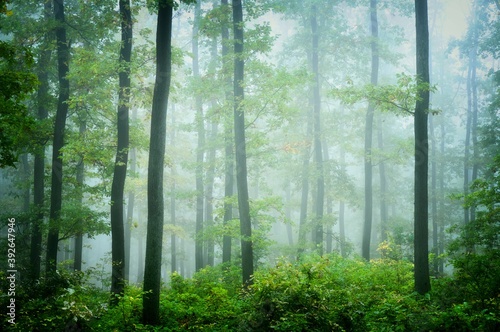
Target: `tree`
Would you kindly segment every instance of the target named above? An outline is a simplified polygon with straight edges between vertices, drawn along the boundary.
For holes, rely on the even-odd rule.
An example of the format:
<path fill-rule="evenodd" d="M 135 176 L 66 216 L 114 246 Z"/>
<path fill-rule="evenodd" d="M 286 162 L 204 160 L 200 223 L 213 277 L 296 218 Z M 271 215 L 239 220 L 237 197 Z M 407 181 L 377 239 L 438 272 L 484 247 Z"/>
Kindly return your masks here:
<path fill-rule="evenodd" d="M 64 7 L 64 0 L 53 0 L 54 17 L 57 23 L 55 31 L 57 46 L 58 80 L 59 78 L 59 94 L 54 129 L 52 161 L 51 192 L 51 200 L 49 220 L 49 232 L 47 240 L 46 273 L 50 274 L 56 271 L 57 263 L 57 256 L 59 237 L 59 222 L 62 203 L 62 193 L 63 175 L 62 152 L 61 150 L 64 145 L 64 139 L 66 122 L 68 110 L 69 91 L 70 87 L 68 78 L 66 77 L 69 71 L 69 45 L 66 36 L 66 31 Z"/>
<path fill-rule="evenodd" d="M 198 144 L 196 156 L 196 168 L 195 172 L 196 190 L 196 223 L 195 246 L 195 269 L 197 271 L 204 267 L 203 244 L 203 223 L 204 201 L 203 170 L 205 135 L 203 115 L 203 102 L 200 93 L 196 93 L 195 102 L 195 107 L 196 113 L 195 118 L 198 137 Z M 198 38 L 199 30 L 199 25 L 201 17 L 201 4 L 199 0 L 195 5 L 195 9 L 193 27 L 192 51 L 193 53 L 193 78 L 196 80 L 200 80 L 199 65 Z"/>
<path fill-rule="evenodd" d="M 166 120 L 168 99 L 170 90 L 172 53 L 171 48 L 172 15 L 173 9 L 170 1 L 159 1 L 157 24 L 156 49 L 156 57 L 157 65 L 151 117 L 151 131 L 149 149 L 148 180 L 148 218 L 145 262 L 143 308 L 143 323 L 155 325 L 159 323 L 159 302 L 161 278 L 161 266 L 164 214 L 163 183 L 166 131 Z"/>
<path fill-rule="evenodd" d="M 129 0 L 120 0 L 119 7 L 121 22 L 121 45 L 119 57 L 120 64 L 119 79 L 118 107 L 117 114 L 117 147 L 111 192 L 111 224 L 112 246 L 112 262 L 111 291 L 113 295 L 118 295 L 123 294 L 124 284 L 125 253 L 124 214 L 124 189 L 127 170 L 129 143 L 129 113 L 130 91 L 130 68 L 132 45 L 132 25 L 133 25 Z M 112 298 L 112 303 L 116 304 L 118 300 L 116 296 Z"/>
<path fill-rule="evenodd" d="M 429 267 L 428 254 L 428 132 L 427 128 L 430 92 L 428 88 L 418 89 L 418 95 L 416 100 L 414 117 L 415 151 L 414 188 L 415 193 L 414 220 L 414 267 L 415 289 L 419 294 L 424 294 L 430 291 Z M 429 40 L 428 27 L 427 0 L 415 0 L 416 47 L 416 66 L 417 82 L 429 85 Z"/>
<path fill-rule="evenodd" d="M 253 274 L 253 256 L 252 229 L 250 214 L 247 175 L 246 152 L 245 129 L 245 122 L 243 106 L 244 94 L 244 90 L 243 86 L 244 80 L 244 63 L 243 54 L 244 46 L 243 15 L 242 4 L 241 0 L 232 0 L 233 10 L 234 51 L 234 79 L 233 83 L 234 87 L 234 124 L 236 164 L 236 177 L 238 196 L 238 203 L 240 223 L 242 264 L 242 271 L 243 283 L 245 287 L 249 286 L 252 282 L 251 278 Z"/>
<path fill-rule="evenodd" d="M 44 220 L 45 182 L 45 144 L 41 142 L 38 143 L 34 158 L 33 189 L 33 201 L 36 211 L 36 217 L 32 224 L 31 243 L 30 249 L 31 271 L 31 278 L 34 280 L 40 279 L 40 275 L 42 248 L 42 225 Z M 49 81 L 48 68 L 50 61 L 52 51 L 49 47 L 45 47 L 41 52 L 38 65 L 38 77 L 39 85 L 37 93 L 37 113 L 39 122 L 44 121 L 48 116 Z M 52 10 L 52 5 L 49 0 L 44 3 L 44 19 L 47 23 L 50 18 Z M 52 35 L 46 32 L 44 39 L 44 44 L 49 45 Z"/>
<path fill-rule="evenodd" d="M 321 256 L 323 253 L 323 223 L 324 197 L 324 189 L 323 154 L 321 145 L 321 101 L 320 94 L 318 49 L 319 37 L 317 18 L 317 8 L 314 4 L 311 9 L 311 15 L 310 19 L 312 38 L 312 55 L 311 59 L 312 63 L 312 70 L 314 78 L 312 91 L 313 95 L 313 110 L 314 124 L 313 128 L 314 136 L 314 160 L 317 172 L 316 177 L 317 187 L 315 210 L 315 227 L 313 233 L 313 237 L 315 240 L 316 248 Z"/>
<path fill-rule="evenodd" d="M 233 207 L 231 201 L 231 197 L 233 196 L 234 176 L 234 166 L 233 133 L 233 129 L 230 123 L 226 121 L 224 129 L 224 148 L 225 157 L 224 170 L 224 216 L 223 218 L 224 226 L 227 226 L 230 221 L 233 217 L 232 213 Z M 230 92 L 231 80 L 228 70 L 227 58 L 229 54 L 229 49 L 228 45 L 229 39 L 229 31 L 227 22 L 225 20 L 221 26 L 221 41 L 222 47 L 221 51 L 222 59 L 222 69 L 225 80 L 224 84 L 225 88 L 225 99 L 229 102 L 232 97 Z M 232 241 L 232 237 L 225 232 L 223 238 L 223 255 L 222 260 L 224 263 L 231 261 Z M 228 2 L 227 0 L 221 0 L 221 7 L 223 11 L 229 10 Z"/>
<path fill-rule="evenodd" d="M 370 248 L 372 231 L 373 207 L 373 203 L 372 174 L 373 170 L 372 159 L 372 148 L 373 124 L 375 105 L 374 101 L 370 101 L 368 107 L 366 114 L 365 131 L 365 159 L 364 163 L 365 179 L 365 208 L 362 248 L 362 257 L 368 261 L 370 260 Z M 378 69 L 379 65 L 378 46 L 378 31 L 377 8 L 377 0 L 370 0 L 370 10 L 371 44 L 371 84 L 376 86 L 378 82 Z"/>

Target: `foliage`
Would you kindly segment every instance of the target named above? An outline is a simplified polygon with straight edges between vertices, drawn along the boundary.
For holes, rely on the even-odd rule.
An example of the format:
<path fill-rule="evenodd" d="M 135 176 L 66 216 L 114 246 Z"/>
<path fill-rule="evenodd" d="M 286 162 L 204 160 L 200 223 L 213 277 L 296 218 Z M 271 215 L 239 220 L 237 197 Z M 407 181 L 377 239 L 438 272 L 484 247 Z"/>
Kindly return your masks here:
<path fill-rule="evenodd" d="M 468 298 L 464 298 L 462 277 L 433 279 L 433 292 L 424 297 L 413 292 L 413 267 L 410 262 L 396 259 L 386 259 L 374 260 L 368 263 L 363 260 L 342 258 L 334 254 L 321 257 L 315 254 L 310 256 L 303 256 L 301 261 L 293 263 L 281 258 L 274 267 L 259 269 L 254 276 L 254 284 L 245 292 L 242 287 L 240 267 L 224 264 L 202 269 L 189 279 L 172 273 L 169 287 L 162 287 L 160 299 L 160 323 L 158 327 L 141 325 L 142 286 L 128 285 L 115 307 L 108 306 L 110 293 L 90 285 L 90 280 L 95 272 L 84 273 L 78 272 L 70 273 L 62 269 L 50 280 L 43 280 L 29 287 L 24 284 L 16 292 L 16 303 L 19 309 L 15 326 L 10 326 L 4 319 L 2 329 L 8 331 L 61 331 L 67 329 L 82 329 L 86 331 L 283 331 L 457 331 L 495 331 L 500 325 L 498 297 L 481 300 L 472 296 L 478 293 L 469 293 Z M 2 289 L 7 289 L 6 278 L 2 273 Z"/>
<path fill-rule="evenodd" d="M 4 41 L 0 41 L 0 167 L 13 166 L 17 160 L 17 156 L 21 148 L 27 145 L 30 133 L 34 131 L 34 119 L 28 114 L 28 110 L 25 104 L 23 103 L 27 96 L 36 86 L 37 82 L 37 78 L 30 70 L 33 63 L 33 58 L 29 50 L 23 47 L 19 47 Z"/>
<path fill-rule="evenodd" d="M 102 304 L 106 299 L 106 294 L 95 289 L 86 282 L 88 275 L 81 272 L 71 273 L 63 269 L 61 269 L 48 279 L 43 279 L 33 285 L 30 281 L 25 281 L 16 287 L 16 323 L 12 325 L 4 320 L 2 326 L 4 331 L 55 331 L 84 329 L 88 327 L 89 320 L 96 318 L 104 308 Z M 2 282 L 7 279 L 2 274 Z"/>
<path fill-rule="evenodd" d="M 477 179 L 470 188 L 474 191 L 465 197 L 465 204 L 469 207 L 473 206 L 476 210 L 476 217 L 467 224 L 460 227 L 461 235 L 450 244 L 450 252 L 455 270 L 456 287 L 460 290 L 460 300 L 469 303 L 468 307 L 484 310 L 498 310 L 498 298 L 500 286 L 500 208 L 498 204 L 500 200 L 500 156 L 496 156 L 491 166 L 490 177 L 483 179 Z"/>
<path fill-rule="evenodd" d="M 376 108 L 385 111 L 389 111 L 399 115 L 411 115 L 420 92 L 427 90 L 431 92 L 436 92 L 436 87 L 420 81 L 415 77 L 408 75 L 404 73 L 396 74 L 397 81 L 397 85 L 382 85 L 376 86 L 369 84 L 361 88 L 354 86 L 353 81 L 349 78 L 346 79 L 347 87 L 332 90 L 332 95 L 338 98 L 345 104 L 353 104 L 362 101 L 374 102 Z M 430 110 L 433 114 L 437 111 Z"/>

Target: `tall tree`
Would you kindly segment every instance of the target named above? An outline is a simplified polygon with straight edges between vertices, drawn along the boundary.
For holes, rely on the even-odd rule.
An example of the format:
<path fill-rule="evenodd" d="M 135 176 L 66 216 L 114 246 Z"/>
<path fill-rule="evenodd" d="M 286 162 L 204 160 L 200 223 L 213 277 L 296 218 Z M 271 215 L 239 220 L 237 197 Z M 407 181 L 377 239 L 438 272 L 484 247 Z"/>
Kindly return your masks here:
<path fill-rule="evenodd" d="M 45 144 L 40 142 L 34 157 L 33 201 L 36 211 L 36 216 L 34 222 L 32 223 L 30 257 L 31 265 L 31 276 L 34 281 L 40 278 L 40 274 L 42 247 L 42 225 L 44 220 L 45 190 Z M 48 116 L 49 80 L 48 69 L 52 52 L 51 47 L 44 47 L 40 55 L 37 74 L 39 83 L 37 94 L 37 106 L 38 120 L 42 123 Z M 44 21 L 49 22 L 52 10 L 52 4 L 49 0 L 44 3 Z M 48 33 L 44 37 L 43 44 L 48 46 L 51 42 L 52 34 Z"/>
<path fill-rule="evenodd" d="M 243 17 L 242 0 L 232 0 L 233 10 L 234 51 L 234 79 L 233 83 L 234 87 L 234 121 L 236 165 L 236 177 L 238 196 L 238 202 L 240 223 L 241 241 L 242 269 L 243 284 L 246 287 L 252 283 L 251 277 L 253 274 L 253 256 L 252 229 L 250 214 L 247 175 L 246 152 L 245 127 L 245 122 L 243 106 L 244 94 L 243 81 L 244 83 L 244 60 L 243 56 L 244 46 Z"/>
<path fill-rule="evenodd" d="M 364 219 L 363 237 L 362 246 L 362 254 L 363 258 L 369 261 L 370 259 L 370 253 L 372 229 L 373 211 L 373 191 L 372 186 L 373 182 L 372 175 L 373 170 L 372 159 L 373 118 L 374 119 L 375 102 L 370 100 L 369 103 L 366 114 L 365 127 L 365 152 L 364 161 L 365 183 L 365 196 Z M 370 4 L 371 50 L 371 84 L 375 86 L 378 82 L 379 55 L 378 54 L 378 30 L 377 7 L 377 0 L 370 0 Z"/>
<path fill-rule="evenodd" d="M 171 2 L 159 0 L 157 23 L 156 50 L 156 74 L 151 117 L 151 123 L 148 172 L 148 218 L 145 262 L 143 308 L 143 323 L 155 325 L 159 323 L 159 302 L 161 278 L 161 266 L 164 214 L 163 181 L 165 151 L 167 107 L 170 88 L 172 54 L 171 50 L 172 14 L 173 10 Z"/>
<path fill-rule="evenodd" d="M 415 289 L 419 294 L 424 294 L 430 291 L 429 267 L 428 254 L 428 127 L 428 114 L 430 94 L 429 87 L 429 41 L 427 0 L 415 0 L 416 44 L 416 66 L 417 80 L 419 88 L 415 107 L 414 120 L 415 146 L 415 159 L 414 182 L 415 199 L 414 210 L 414 267 Z"/>
<path fill-rule="evenodd" d="M 83 195 L 84 175 L 85 165 L 84 158 L 83 155 L 80 161 L 77 166 L 76 174 L 77 190 L 78 195 L 77 199 L 77 203 L 81 209 L 83 205 Z M 77 271 L 81 271 L 82 265 L 83 243 L 83 236 L 82 232 L 78 232 L 75 237 L 74 246 L 74 269 Z M 79 134 L 83 142 L 86 129 L 86 120 L 84 116 L 80 121 L 79 130 Z M 83 218 L 80 218 L 79 223 L 84 223 Z"/>
<path fill-rule="evenodd" d="M 111 192 L 111 228 L 112 250 L 112 261 L 111 292 L 115 295 L 123 294 L 124 284 L 125 251 L 124 218 L 124 189 L 127 170 L 129 143 L 129 113 L 130 91 L 130 66 L 132 46 L 132 20 L 130 4 L 130 0 L 120 0 L 119 5 L 121 24 L 121 47 L 119 57 L 120 64 L 119 79 L 119 87 L 117 117 L 117 147 Z M 112 297 L 112 303 L 117 303 L 117 296 Z"/>
<path fill-rule="evenodd" d="M 316 175 L 317 185 L 316 190 L 315 213 L 315 227 L 313 232 L 316 248 L 321 256 L 323 253 L 323 223 L 324 197 L 324 185 L 323 162 L 323 153 L 321 145 L 321 118 L 320 111 L 321 107 L 319 74 L 319 52 L 318 48 L 319 40 L 319 34 L 317 20 L 317 9 L 316 5 L 312 5 L 310 21 L 312 37 L 312 69 L 314 78 L 313 85 L 313 105 L 314 127 L 314 160 L 317 174 Z"/>
<path fill-rule="evenodd" d="M 65 11 L 64 0 L 54 0 L 53 3 L 54 16 L 57 23 L 55 31 L 57 46 L 57 57 L 59 88 L 59 94 L 54 129 L 52 161 L 51 192 L 51 200 L 49 220 L 49 231 L 47 241 L 46 268 L 46 273 L 50 274 L 56 271 L 59 236 L 59 227 L 58 222 L 62 204 L 62 193 L 63 175 L 62 152 L 61 150 L 64 145 L 64 136 L 68 109 L 69 91 L 70 87 L 67 75 L 69 71 L 69 45 L 66 38 Z"/>
<path fill-rule="evenodd" d="M 197 129 L 198 141 L 196 156 L 196 167 L 195 171 L 196 191 L 196 223 L 195 227 L 196 231 L 195 238 L 195 269 L 198 271 L 205 266 L 203 251 L 203 223 L 204 201 L 203 170 L 204 155 L 205 133 L 203 115 L 203 102 L 200 93 L 196 93 L 195 100 L 195 120 Z M 193 28 L 192 33 L 192 48 L 193 58 L 192 63 L 193 73 L 193 77 L 196 81 L 200 79 L 199 64 L 199 44 L 198 40 L 199 34 L 199 26 L 201 18 L 201 3 L 199 0 L 195 5 Z"/>
<path fill-rule="evenodd" d="M 225 157 L 224 172 L 224 213 L 223 222 L 225 227 L 233 217 L 232 213 L 233 207 L 231 201 L 233 195 L 234 179 L 234 152 L 232 135 L 233 137 L 233 126 L 231 125 L 229 120 L 225 121 L 224 134 Z M 228 45 L 229 41 L 229 31 L 227 22 L 225 20 L 221 26 L 221 42 L 222 46 L 221 51 L 222 59 L 222 70 L 225 80 L 224 84 L 225 88 L 225 99 L 229 103 L 232 96 L 230 91 L 231 81 L 228 68 L 227 58 L 229 54 L 229 49 Z M 232 241 L 231 236 L 225 232 L 223 238 L 223 255 L 222 259 L 223 263 L 231 261 Z M 228 1 L 226 0 L 221 0 L 221 6 L 223 11 L 229 10 Z"/>

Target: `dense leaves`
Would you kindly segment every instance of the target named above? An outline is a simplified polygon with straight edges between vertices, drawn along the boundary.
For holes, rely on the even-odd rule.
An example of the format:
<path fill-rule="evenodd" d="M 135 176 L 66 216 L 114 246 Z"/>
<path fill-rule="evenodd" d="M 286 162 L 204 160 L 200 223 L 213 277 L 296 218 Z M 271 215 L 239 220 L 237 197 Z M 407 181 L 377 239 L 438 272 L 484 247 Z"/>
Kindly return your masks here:
<path fill-rule="evenodd" d="M 36 75 L 30 72 L 30 68 L 33 64 L 33 59 L 31 54 L 28 49 L 15 46 L 7 42 L 0 41 L 0 167 L 13 166 L 22 147 L 26 147 L 30 135 L 34 130 L 34 119 L 29 115 L 28 110 L 24 102 L 28 94 L 33 91 L 36 86 L 37 80 Z"/>

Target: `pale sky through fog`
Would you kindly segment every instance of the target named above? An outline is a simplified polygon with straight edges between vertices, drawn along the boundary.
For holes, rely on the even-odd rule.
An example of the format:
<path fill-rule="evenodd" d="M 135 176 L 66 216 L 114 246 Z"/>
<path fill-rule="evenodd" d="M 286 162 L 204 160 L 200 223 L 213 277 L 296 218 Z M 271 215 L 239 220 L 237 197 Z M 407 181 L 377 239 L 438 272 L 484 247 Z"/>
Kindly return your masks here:
<path fill-rule="evenodd" d="M 449 38 L 453 38 L 460 39 L 464 34 L 467 28 L 467 22 L 470 10 L 472 0 L 441 0 L 443 4 L 444 15 L 443 20 L 443 34 Z"/>

